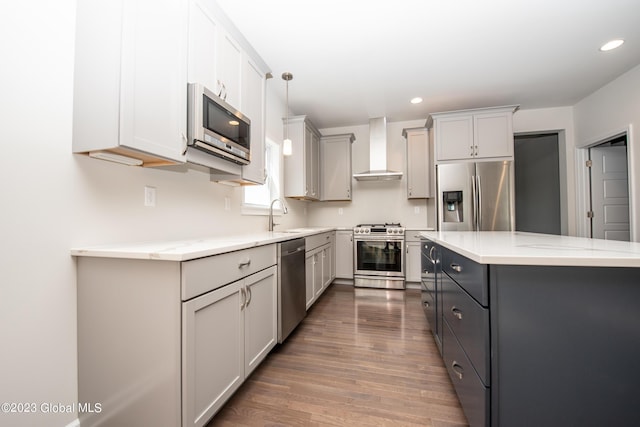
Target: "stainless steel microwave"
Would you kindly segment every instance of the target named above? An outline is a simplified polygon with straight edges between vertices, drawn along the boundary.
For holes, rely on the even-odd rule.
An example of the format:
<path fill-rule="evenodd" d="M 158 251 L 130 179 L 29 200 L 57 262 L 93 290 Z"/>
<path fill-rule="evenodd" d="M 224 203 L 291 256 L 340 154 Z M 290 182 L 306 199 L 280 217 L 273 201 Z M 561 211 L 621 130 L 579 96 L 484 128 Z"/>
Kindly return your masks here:
<path fill-rule="evenodd" d="M 188 150 L 198 150 L 240 165 L 250 164 L 250 131 L 251 123 L 250 119 L 237 110 L 220 97 L 199 83 L 188 83 L 188 124 L 187 128 L 188 134 Z"/>

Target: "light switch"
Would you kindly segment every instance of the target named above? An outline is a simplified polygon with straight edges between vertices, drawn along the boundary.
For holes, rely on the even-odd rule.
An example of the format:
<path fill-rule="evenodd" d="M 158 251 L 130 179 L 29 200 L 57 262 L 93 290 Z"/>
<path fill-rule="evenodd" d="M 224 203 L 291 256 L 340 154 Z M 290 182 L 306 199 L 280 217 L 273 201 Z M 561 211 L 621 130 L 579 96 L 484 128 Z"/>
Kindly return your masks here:
<path fill-rule="evenodd" d="M 419 206 L 415 206 L 414 209 L 414 214 L 420 214 L 420 208 Z"/>
<path fill-rule="evenodd" d="M 338 208 L 338 215 L 343 215 L 344 211 L 343 212 L 343 208 Z"/>

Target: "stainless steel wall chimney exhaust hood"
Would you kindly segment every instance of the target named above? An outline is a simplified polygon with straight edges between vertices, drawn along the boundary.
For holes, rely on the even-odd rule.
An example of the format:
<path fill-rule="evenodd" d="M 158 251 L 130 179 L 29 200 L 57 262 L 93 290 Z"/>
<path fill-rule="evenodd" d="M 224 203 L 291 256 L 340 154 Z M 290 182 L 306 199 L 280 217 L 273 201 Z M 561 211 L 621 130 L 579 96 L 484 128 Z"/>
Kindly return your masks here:
<path fill-rule="evenodd" d="M 378 118 L 370 119 L 370 139 L 369 143 L 370 147 L 370 170 L 352 175 L 356 180 L 361 181 L 388 180 L 398 180 L 402 178 L 403 172 L 391 171 L 387 169 L 387 157 L 386 120 L 385 116 Z"/>

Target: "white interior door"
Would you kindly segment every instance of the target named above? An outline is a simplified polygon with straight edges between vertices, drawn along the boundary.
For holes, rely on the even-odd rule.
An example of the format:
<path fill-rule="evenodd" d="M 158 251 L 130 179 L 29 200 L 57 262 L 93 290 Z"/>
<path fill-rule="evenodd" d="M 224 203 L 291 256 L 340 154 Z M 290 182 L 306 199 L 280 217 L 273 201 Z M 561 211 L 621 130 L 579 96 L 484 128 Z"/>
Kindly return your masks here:
<path fill-rule="evenodd" d="M 598 146 L 590 149 L 590 157 L 592 162 L 591 173 L 591 191 L 593 216 L 592 221 L 592 237 L 601 239 L 630 241 L 628 176 L 627 169 L 627 155 L 625 146 Z"/>

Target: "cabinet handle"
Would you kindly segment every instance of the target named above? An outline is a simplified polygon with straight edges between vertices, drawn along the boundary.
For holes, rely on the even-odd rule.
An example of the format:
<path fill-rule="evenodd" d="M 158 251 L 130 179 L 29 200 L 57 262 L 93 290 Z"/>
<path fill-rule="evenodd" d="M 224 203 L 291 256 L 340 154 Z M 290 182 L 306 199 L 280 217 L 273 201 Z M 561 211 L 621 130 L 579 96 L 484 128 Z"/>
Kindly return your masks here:
<path fill-rule="evenodd" d="M 252 292 L 250 287 L 246 287 L 247 300 L 245 306 L 246 307 L 248 307 L 250 305 L 252 298 Z"/>
<path fill-rule="evenodd" d="M 462 311 L 459 310 L 456 306 L 452 306 L 451 311 L 455 317 L 459 319 L 460 320 L 462 320 L 463 316 L 462 315 Z"/>
<path fill-rule="evenodd" d="M 472 144 L 470 147 L 470 156 L 473 157 L 474 155 L 474 147 Z"/>
<path fill-rule="evenodd" d="M 462 271 L 462 266 L 461 266 L 458 264 L 453 263 L 449 265 L 453 270 L 459 273 L 463 272 Z"/>
<path fill-rule="evenodd" d="M 464 379 L 463 378 L 464 371 L 462 366 L 456 361 L 454 360 L 451 365 L 451 367 L 454 372 L 458 378 L 460 380 Z"/>
<path fill-rule="evenodd" d="M 242 310 L 246 307 L 245 302 L 246 304 L 246 292 L 245 288 L 240 288 L 241 299 L 241 303 L 240 310 Z"/>
<path fill-rule="evenodd" d="M 218 94 L 217 92 L 218 97 L 222 97 L 222 93 L 223 91 L 222 86 L 222 82 L 219 80 L 217 80 L 217 84 Z"/>
<path fill-rule="evenodd" d="M 238 266 L 239 269 L 242 269 L 244 267 L 249 267 L 251 263 L 251 259 L 248 259 L 247 261 L 239 263 Z"/>
<path fill-rule="evenodd" d="M 426 308 L 430 307 L 430 306 L 429 302 L 425 302 L 427 301 L 423 302 L 424 307 L 428 307 Z"/>
<path fill-rule="evenodd" d="M 407 243 L 406 248 L 406 254 L 409 254 L 409 246 Z"/>
<path fill-rule="evenodd" d="M 473 146 L 475 147 L 475 152 L 474 156 L 478 156 L 478 147 L 477 145 Z"/>
<path fill-rule="evenodd" d="M 435 250 L 435 246 L 434 247 L 433 245 L 429 251 L 429 259 L 433 262 L 435 262 L 435 259 L 433 257 L 433 253 Z"/>

